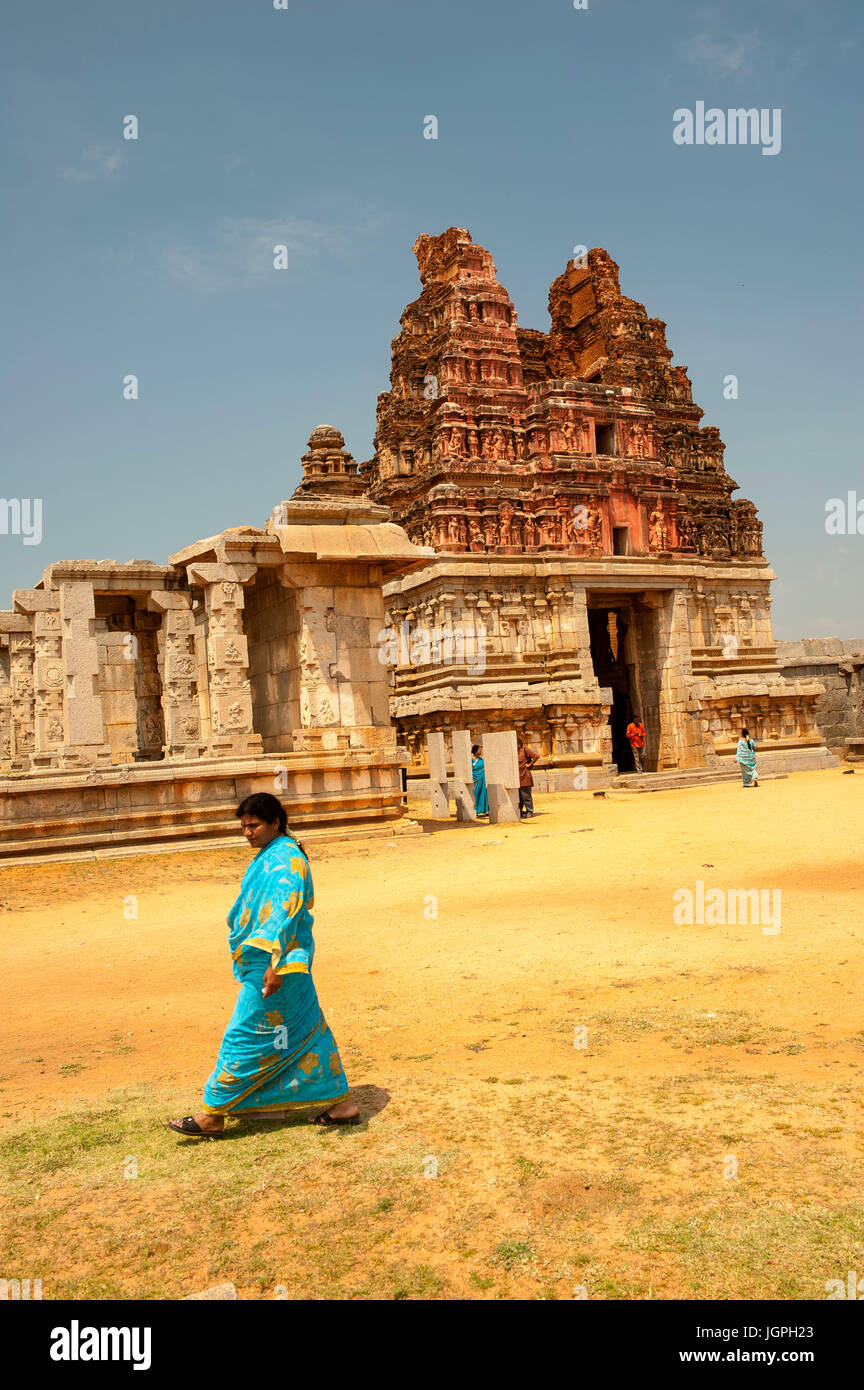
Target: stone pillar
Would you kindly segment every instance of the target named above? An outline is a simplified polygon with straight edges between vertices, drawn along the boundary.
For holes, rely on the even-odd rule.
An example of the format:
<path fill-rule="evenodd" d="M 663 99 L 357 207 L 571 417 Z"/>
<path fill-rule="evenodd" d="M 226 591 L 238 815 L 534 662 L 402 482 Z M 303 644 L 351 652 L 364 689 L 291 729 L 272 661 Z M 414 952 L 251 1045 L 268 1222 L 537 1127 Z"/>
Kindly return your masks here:
<path fill-rule="evenodd" d="M 489 806 L 489 824 L 519 821 L 518 791 L 519 787 L 518 756 L 515 731 L 488 733 L 481 736 L 482 753 L 485 765 Z"/>
<path fill-rule="evenodd" d="M 203 583 L 207 623 L 207 647 L 210 693 L 211 735 L 208 752 L 216 756 L 249 756 L 263 753 L 262 737 L 253 732 L 252 694 L 248 671 L 248 649 L 243 627 L 244 598 L 242 585 L 254 577 L 258 566 L 202 563 L 189 566 L 190 583 Z"/>
<path fill-rule="evenodd" d="M 332 590 L 331 606 L 325 610 L 325 632 L 333 638 L 334 647 L 328 642 L 327 649 L 336 652 L 324 673 L 329 690 L 334 688 L 333 712 L 342 728 L 348 731 L 350 747 L 364 747 L 370 738 L 369 729 L 390 728 L 388 666 L 379 659 L 383 651 L 378 637 L 385 625 L 381 585 L 368 581 L 360 584 L 337 583 Z M 307 618 L 306 590 L 299 593 L 301 622 L 305 621 L 311 643 L 312 629 L 308 621 L 314 610 L 314 604 L 309 605 Z M 311 714 L 312 690 L 307 685 L 312 668 L 306 663 L 305 672 Z M 352 578 L 349 572 L 340 577 Z M 377 743 L 380 733 L 373 736 Z M 398 659 L 398 653 L 389 652 Z"/>
<path fill-rule="evenodd" d="M 58 766 L 64 745 L 64 697 L 65 675 L 62 647 L 61 615 L 59 609 L 59 593 L 51 590 L 14 590 L 13 601 L 16 613 L 21 614 L 31 628 L 33 639 L 32 679 L 34 704 L 33 715 L 33 748 L 30 761 L 33 767 L 43 769 Z"/>
<path fill-rule="evenodd" d="M 309 575 L 299 575 L 297 596 L 300 624 L 297 645 L 299 669 L 299 700 L 300 726 L 294 733 L 294 751 L 309 751 L 348 749 L 350 735 L 343 726 L 339 687 L 345 678 L 361 672 L 357 660 L 352 663 L 346 650 L 342 652 L 344 671 L 340 665 L 340 646 L 336 617 L 336 601 L 333 587 L 302 582 Z M 371 675 L 373 656 L 367 651 L 366 674 Z"/>
<path fill-rule="evenodd" d="M 29 616 L 16 614 L 7 619 L 9 626 L 10 678 L 10 757 L 16 770 L 29 770 L 35 746 L 34 678 L 33 673 L 34 645 Z"/>
<path fill-rule="evenodd" d="M 186 760 L 199 758 L 202 750 L 201 726 L 197 682 L 196 657 L 194 643 L 194 615 L 191 608 L 191 594 L 187 591 L 155 590 L 148 595 L 148 611 L 162 614 L 162 622 L 158 634 L 160 675 L 162 687 L 161 696 L 165 735 L 164 753 L 167 758 Z"/>
<path fill-rule="evenodd" d="M 11 736 L 11 690 L 9 674 L 9 637 L 5 630 L 0 629 L 0 764 L 7 763 L 11 760 L 12 741 Z"/>
<path fill-rule="evenodd" d="M 477 821 L 477 814 L 473 791 L 473 779 L 470 731 L 460 730 L 453 730 L 452 739 L 454 782 L 454 790 L 456 802 L 457 819 L 461 821 Z"/>
<path fill-rule="evenodd" d="M 64 694 L 65 676 L 59 602 L 54 609 L 34 612 L 35 748 L 32 766 L 42 768 L 59 766 L 64 744 Z M 56 602 L 58 595 L 50 595 Z"/>
<path fill-rule="evenodd" d="M 710 623 L 706 616 L 706 595 L 702 583 L 696 583 L 692 588 L 695 633 L 696 639 L 694 645 L 704 648 L 710 646 Z"/>
<path fill-rule="evenodd" d="M 439 732 L 427 733 L 427 743 L 429 770 L 430 802 L 433 810 L 436 814 L 449 817 L 450 810 L 449 804 L 445 746 L 443 734 Z"/>
<path fill-rule="evenodd" d="M 578 651 L 581 681 L 588 690 L 596 689 L 598 684 L 591 655 L 590 634 L 587 605 L 587 590 L 583 587 L 577 587 L 572 590 L 572 627 L 574 643 Z"/>
<path fill-rule="evenodd" d="M 688 707 L 691 702 L 692 668 L 690 653 L 689 607 L 686 589 L 675 589 L 670 593 L 658 595 L 659 648 L 663 655 L 660 665 L 659 712 L 660 720 L 660 746 L 657 769 L 704 766 L 706 758 L 700 720 Z"/>
<path fill-rule="evenodd" d="M 95 623 L 95 605 L 93 584 L 85 581 L 76 581 L 60 585 L 60 610 L 62 625 L 62 649 L 65 674 L 66 716 L 66 738 L 60 765 L 66 766 L 110 764 L 110 749 L 106 743 L 101 698 L 98 687 L 99 662 Z"/>

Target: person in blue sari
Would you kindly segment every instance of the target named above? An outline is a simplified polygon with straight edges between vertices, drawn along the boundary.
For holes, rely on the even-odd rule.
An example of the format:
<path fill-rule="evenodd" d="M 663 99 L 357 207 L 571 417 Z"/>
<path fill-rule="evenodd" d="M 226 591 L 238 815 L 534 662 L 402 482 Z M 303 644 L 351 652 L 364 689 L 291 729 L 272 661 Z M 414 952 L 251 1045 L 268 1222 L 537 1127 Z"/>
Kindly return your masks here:
<path fill-rule="evenodd" d="M 758 774 L 755 745 L 749 736 L 748 730 L 744 728 L 738 741 L 736 755 L 736 760 L 740 767 L 744 787 L 758 787 Z"/>
<path fill-rule="evenodd" d="M 309 1119 L 322 1125 L 359 1123 L 358 1107 L 351 1097 L 335 1040 L 322 1014 L 311 974 L 314 947 L 311 909 L 315 901 L 307 855 L 287 830 L 287 814 L 275 796 L 259 792 L 244 799 L 236 813 L 249 846 L 258 851 L 244 874 L 239 895 L 228 916 L 229 940 L 234 975 L 240 985 L 236 1006 L 225 1032 L 214 1069 L 204 1088 L 202 1113 L 167 1122 L 170 1128 L 186 1136 L 213 1138 L 223 1135 L 226 1115 L 270 1114 L 315 1106 L 318 1112 Z"/>
<path fill-rule="evenodd" d="M 489 810 L 485 773 L 485 764 L 481 754 L 480 746 L 476 744 L 471 748 L 472 758 L 472 767 L 475 808 L 478 815 L 489 815 Z"/>

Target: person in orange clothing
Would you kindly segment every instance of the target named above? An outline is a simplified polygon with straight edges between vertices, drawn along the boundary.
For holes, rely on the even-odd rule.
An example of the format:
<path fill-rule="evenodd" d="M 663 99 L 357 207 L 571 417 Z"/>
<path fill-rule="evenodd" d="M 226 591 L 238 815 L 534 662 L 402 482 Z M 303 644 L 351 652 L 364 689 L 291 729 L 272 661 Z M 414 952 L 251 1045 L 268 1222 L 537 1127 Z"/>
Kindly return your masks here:
<path fill-rule="evenodd" d="M 642 763 L 642 752 L 645 742 L 645 726 L 637 717 L 627 725 L 626 736 L 630 744 L 636 773 L 643 772 Z"/>

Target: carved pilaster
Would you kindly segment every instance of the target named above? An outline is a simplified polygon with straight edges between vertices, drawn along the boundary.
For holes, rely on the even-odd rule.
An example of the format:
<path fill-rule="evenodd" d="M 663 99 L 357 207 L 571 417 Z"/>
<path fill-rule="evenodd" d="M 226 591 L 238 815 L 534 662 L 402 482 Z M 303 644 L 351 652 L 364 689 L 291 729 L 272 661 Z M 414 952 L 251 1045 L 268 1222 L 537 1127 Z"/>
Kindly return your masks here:
<path fill-rule="evenodd" d="M 9 636 L 10 666 L 11 757 L 14 765 L 23 770 L 29 770 L 35 749 L 35 709 L 33 665 L 34 661 L 34 649 L 33 638 L 30 632 L 12 632 Z"/>
<path fill-rule="evenodd" d="M 162 614 L 162 621 L 157 633 L 158 647 L 158 666 L 161 683 L 161 704 L 164 727 L 164 750 L 166 758 L 193 759 L 201 755 L 202 746 L 194 635 L 194 619 L 190 593 L 159 590 L 148 595 L 148 610 Z"/>
<path fill-rule="evenodd" d="M 204 597 L 207 620 L 207 654 L 211 732 L 207 751 L 222 756 L 255 754 L 263 751 L 262 737 L 253 730 L 252 694 L 248 670 L 248 648 L 243 626 L 244 584 L 253 578 L 258 568 L 254 565 L 235 566 L 205 563 L 189 566 L 190 582 L 204 585 Z"/>
<path fill-rule="evenodd" d="M 56 609 L 34 612 L 34 685 L 35 707 L 35 746 L 32 765 L 43 768 L 58 766 L 63 752 L 66 731 L 64 702 L 65 672 L 59 604 Z"/>
<path fill-rule="evenodd" d="M 11 759 L 12 742 L 11 735 L 11 690 L 9 672 L 9 639 L 7 633 L 3 632 L 0 635 L 0 764 L 7 764 Z"/>

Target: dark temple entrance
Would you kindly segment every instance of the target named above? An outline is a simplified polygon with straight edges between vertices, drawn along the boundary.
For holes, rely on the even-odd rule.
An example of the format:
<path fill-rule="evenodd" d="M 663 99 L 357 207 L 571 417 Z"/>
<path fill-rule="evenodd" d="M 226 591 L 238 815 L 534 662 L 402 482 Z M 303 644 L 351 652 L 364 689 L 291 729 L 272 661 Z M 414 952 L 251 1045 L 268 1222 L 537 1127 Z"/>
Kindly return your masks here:
<path fill-rule="evenodd" d="M 605 605 L 601 607 L 588 606 L 591 657 L 596 677 L 601 686 L 611 688 L 613 701 L 609 716 L 612 742 L 612 755 L 620 773 L 631 772 L 634 767 L 631 748 L 626 738 L 626 729 L 633 716 L 633 675 L 626 657 L 631 650 L 630 635 L 631 611 L 628 607 Z"/>

